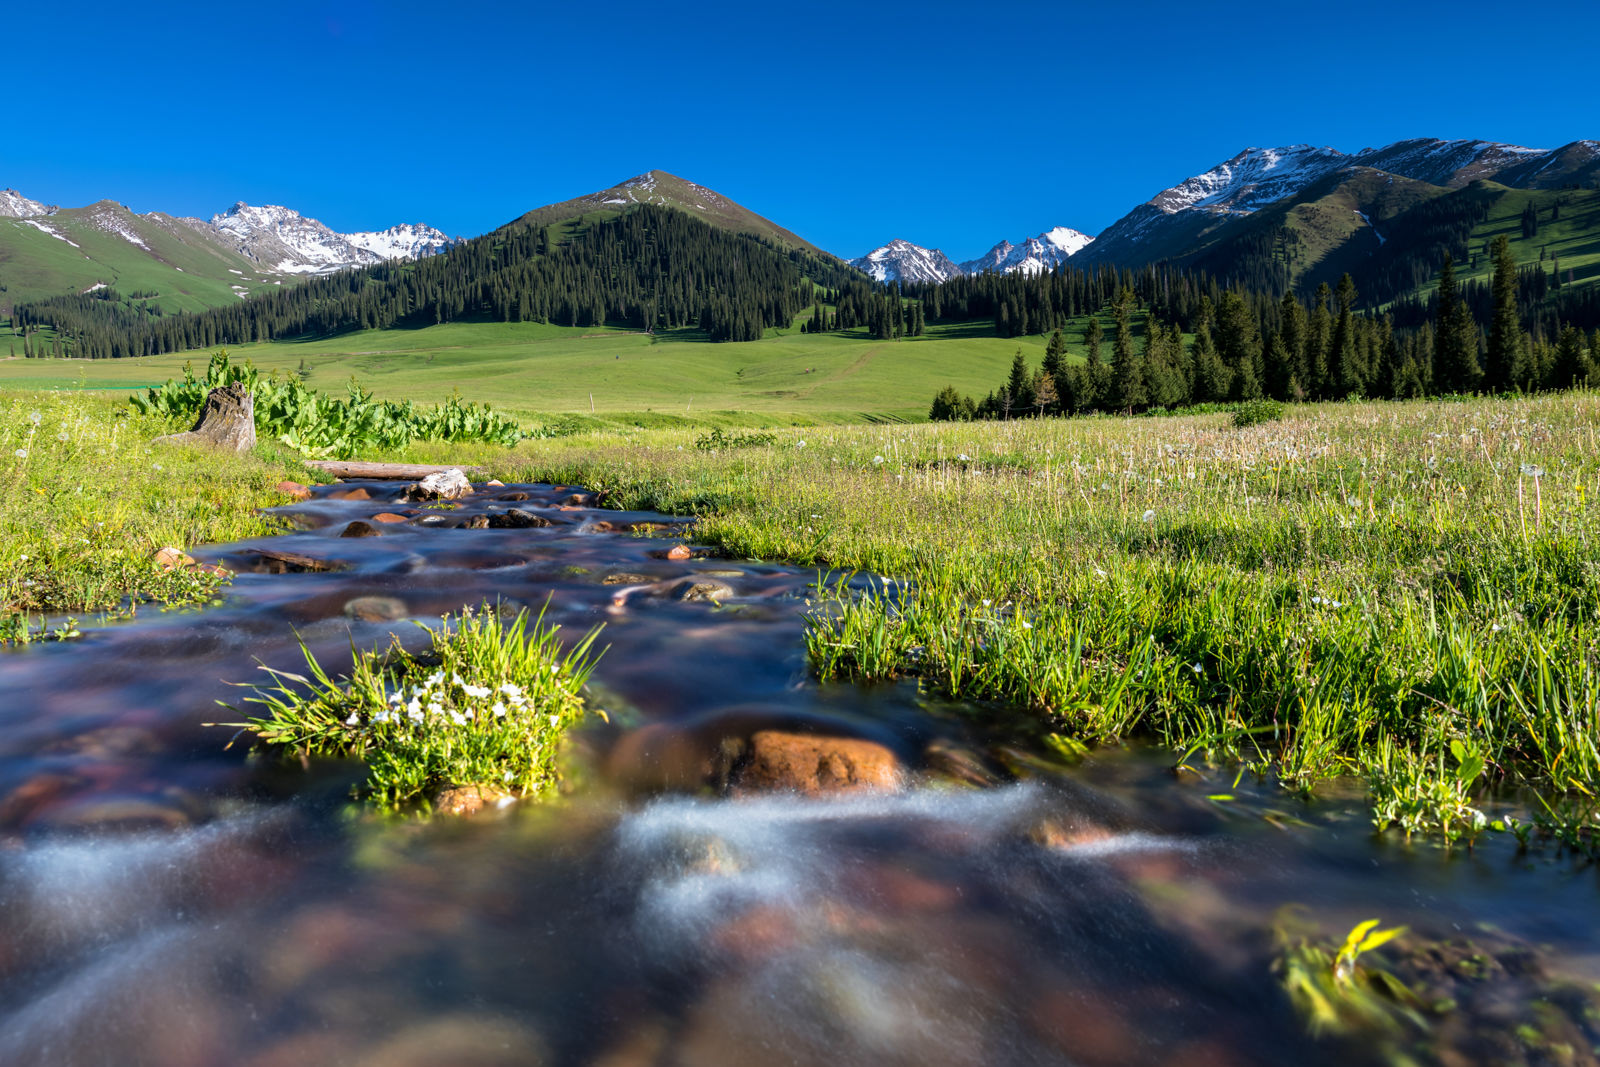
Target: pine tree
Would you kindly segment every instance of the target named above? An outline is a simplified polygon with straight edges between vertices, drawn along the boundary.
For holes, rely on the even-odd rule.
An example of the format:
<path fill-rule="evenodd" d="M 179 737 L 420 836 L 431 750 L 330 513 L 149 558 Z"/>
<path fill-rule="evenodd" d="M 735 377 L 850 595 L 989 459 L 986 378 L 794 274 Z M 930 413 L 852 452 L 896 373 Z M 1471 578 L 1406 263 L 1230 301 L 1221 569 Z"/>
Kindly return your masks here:
<path fill-rule="evenodd" d="M 1263 394 L 1257 368 L 1262 356 L 1259 333 L 1255 318 L 1243 296 L 1236 290 L 1230 289 L 1223 292 L 1217 313 L 1217 332 L 1216 341 L 1220 359 L 1233 373 L 1229 399 L 1246 400 L 1258 398 Z"/>
<path fill-rule="evenodd" d="M 1149 401 L 1144 369 L 1133 345 L 1129 310 L 1135 296 L 1130 288 L 1122 288 L 1113 307 L 1115 319 L 1112 367 L 1116 404 L 1127 411 L 1144 407 Z"/>
<path fill-rule="evenodd" d="M 1011 410 L 1024 411 L 1035 403 L 1035 399 L 1032 382 L 1032 376 L 1029 372 L 1020 347 L 1015 354 L 1005 394 L 1010 398 L 1007 418 Z"/>
<path fill-rule="evenodd" d="M 1358 354 L 1353 319 L 1353 306 L 1357 294 L 1353 279 L 1346 272 L 1341 279 L 1337 292 L 1339 312 L 1333 335 L 1332 346 L 1333 371 L 1338 396 L 1364 395 L 1366 383 Z"/>
<path fill-rule="evenodd" d="M 1059 373 L 1064 364 L 1064 358 L 1066 346 L 1062 333 L 1058 327 L 1052 334 L 1047 344 L 1042 366 L 1045 373 L 1053 377 Z"/>
<path fill-rule="evenodd" d="M 1436 301 L 1433 370 L 1435 388 L 1447 392 L 1469 391 L 1477 387 L 1482 375 L 1477 357 L 1475 329 L 1469 310 L 1459 297 L 1454 277 L 1453 258 L 1447 252 L 1440 273 Z"/>
<path fill-rule="evenodd" d="M 1488 388 L 1496 391 L 1525 384 L 1527 372 L 1522 333 L 1518 312 L 1517 268 L 1506 235 L 1496 237 L 1493 244 L 1494 273 L 1492 285 L 1493 312 L 1484 365 L 1484 379 Z"/>

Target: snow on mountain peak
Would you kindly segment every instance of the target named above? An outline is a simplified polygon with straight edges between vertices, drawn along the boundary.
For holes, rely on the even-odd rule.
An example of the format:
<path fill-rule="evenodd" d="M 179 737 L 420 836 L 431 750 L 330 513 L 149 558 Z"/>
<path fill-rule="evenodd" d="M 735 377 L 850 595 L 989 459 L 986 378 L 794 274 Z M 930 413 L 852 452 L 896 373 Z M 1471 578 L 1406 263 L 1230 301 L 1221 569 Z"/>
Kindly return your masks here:
<path fill-rule="evenodd" d="M 1025 240 L 1017 246 L 1003 239 L 980 258 L 960 264 L 963 273 L 975 274 L 985 272 L 1035 274 L 1052 270 L 1092 242 L 1094 237 L 1066 227 L 1058 226 Z"/>
<path fill-rule="evenodd" d="M 1290 194 L 1346 164 L 1350 158 L 1336 149 L 1300 144 L 1275 148 L 1252 147 L 1210 169 L 1156 195 L 1149 203 L 1166 215 L 1190 209 L 1230 214 L 1247 214 L 1266 204 Z"/>
<path fill-rule="evenodd" d="M 418 258 L 443 252 L 455 243 L 442 232 L 424 225 L 404 224 L 377 232 L 337 233 L 319 221 L 279 205 L 253 206 L 241 201 L 210 220 L 210 226 L 230 241 L 238 252 L 263 264 L 266 269 L 283 273 L 326 273 L 348 268 L 373 265 L 388 260 Z"/>
<path fill-rule="evenodd" d="M 7 188 L 0 191 L 0 217 L 20 218 L 51 215 L 58 211 L 57 207 L 27 198 L 15 190 Z"/>
<path fill-rule="evenodd" d="M 940 250 L 923 248 L 903 239 L 897 238 L 850 263 L 879 282 L 898 281 L 917 283 L 937 283 L 959 275 L 963 272 Z"/>

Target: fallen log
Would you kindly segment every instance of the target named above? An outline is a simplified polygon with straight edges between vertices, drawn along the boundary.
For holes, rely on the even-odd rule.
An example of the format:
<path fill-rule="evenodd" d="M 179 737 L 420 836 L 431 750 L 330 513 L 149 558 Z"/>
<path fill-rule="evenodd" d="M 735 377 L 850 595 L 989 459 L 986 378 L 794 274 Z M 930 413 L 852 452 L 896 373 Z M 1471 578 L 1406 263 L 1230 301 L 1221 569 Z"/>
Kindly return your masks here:
<path fill-rule="evenodd" d="M 409 480 L 414 481 L 453 469 L 458 469 L 465 473 L 482 473 L 484 468 L 475 466 L 386 463 L 355 461 L 315 460 L 305 462 L 306 466 L 321 470 L 339 479 Z"/>

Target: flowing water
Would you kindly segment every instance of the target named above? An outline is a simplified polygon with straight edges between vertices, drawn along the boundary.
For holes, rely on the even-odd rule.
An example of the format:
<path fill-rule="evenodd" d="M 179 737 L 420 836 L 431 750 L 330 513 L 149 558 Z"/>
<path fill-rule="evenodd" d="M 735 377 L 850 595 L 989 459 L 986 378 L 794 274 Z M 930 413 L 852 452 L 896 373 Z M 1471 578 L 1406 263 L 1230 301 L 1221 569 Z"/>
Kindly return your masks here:
<path fill-rule="evenodd" d="M 671 517 L 594 511 L 565 486 L 505 486 L 363 537 L 341 536 L 352 522 L 397 508 L 398 484 L 370 483 L 371 500 L 314 499 L 284 510 L 296 532 L 195 553 L 239 570 L 222 606 L 87 630 L 82 640 L 0 653 L 0 1063 L 57 1065 L 554 1064 L 1332 1064 L 1376 1061 L 1370 1042 L 1310 1037 L 1273 971 L 1275 933 L 1292 907 L 1336 937 L 1366 917 L 1411 926 L 1413 939 L 1472 944 L 1498 981 L 1456 990 L 1452 1062 L 1505 1062 L 1507 1034 L 1529 1024 L 1518 1054 L 1564 1041 L 1573 1055 L 1525 1062 L 1592 1062 L 1595 978 L 1600 978 L 1595 871 L 1558 856 L 1520 856 L 1502 840 L 1456 853 L 1374 839 L 1358 790 L 1302 804 L 1254 782 L 1172 776 L 1170 755 L 1134 749 L 1097 754 L 1073 767 L 1049 759 L 972 709 L 923 699 L 913 686 L 817 686 L 806 673 L 802 610 L 815 573 L 755 562 L 665 558 L 672 541 L 618 532 Z M 246 754 L 216 703 L 243 695 L 228 683 L 264 680 L 258 666 L 296 670 L 302 641 L 326 664 L 421 632 L 411 624 L 485 601 L 540 607 L 573 638 L 605 622 L 594 694 L 614 720 L 583 730 L 580 786 L 562 803 L 423 825 L 354 816 L 345 800 L 361 769 L 336 762 L 288 766 Z M 890 747 L 913 773 L 906 792 L 808 800 L 782 794 L 726 801 L 691 790 L 705 746 L 767 727 L 862 737 Z M 514 507 L 550 526 L 464 529 Z M 288 574 L 261 549 L 337 568 Z M 719 601 L 692 598 L 695 584 L 717 588 Z"/>

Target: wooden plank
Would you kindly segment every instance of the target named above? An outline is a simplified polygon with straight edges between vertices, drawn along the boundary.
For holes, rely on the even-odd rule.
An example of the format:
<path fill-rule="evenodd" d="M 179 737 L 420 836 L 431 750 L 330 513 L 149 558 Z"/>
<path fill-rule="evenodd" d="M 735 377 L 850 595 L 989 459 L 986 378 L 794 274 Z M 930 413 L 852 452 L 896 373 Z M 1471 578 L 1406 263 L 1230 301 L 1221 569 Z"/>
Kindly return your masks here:
<path fill-rule="evenodd" d="M 460 466 L 392 463 L 381 463 L 354 461 L 306 461 L 306 466 L 322 470 L 340 479 L 418 480 L 429 475 L 459 468 L 465 474 L 482 473 L 484 468 L 476 466 Z"/>

